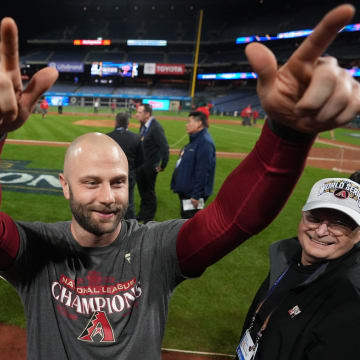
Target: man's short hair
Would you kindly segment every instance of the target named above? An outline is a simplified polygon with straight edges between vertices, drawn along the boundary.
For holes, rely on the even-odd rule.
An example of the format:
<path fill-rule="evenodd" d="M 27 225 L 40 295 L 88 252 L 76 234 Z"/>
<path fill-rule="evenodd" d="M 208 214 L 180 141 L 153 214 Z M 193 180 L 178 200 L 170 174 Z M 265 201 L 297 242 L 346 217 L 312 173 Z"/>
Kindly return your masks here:
<path fill-rule="evenodd" d="M 122 112 L 118 113 L 116 116 L 115 122 L 116 120 L 116 128 L 120 127 L 127 128 L 128 128 L 129 122 L 129 114 Z"/>
<path fill-rule="evenodd" d="M 190 112 L 188 116 L 190 117 L 194 117 L 196 120 L 201 122 L 203 126 L 204 127 L 208 127 L 207 118 L 207 117 L 203 112 L 199 111 L 192 111 L 194 112 Z"/>
<path fill-rule="evenodd" d="M 139 105 L 144 107 L 144 111 L 150 114 L 151 116 L 152 114 L 152 106 L 150 104 L 146 104 L 142 103 L 144 104 Z"/>

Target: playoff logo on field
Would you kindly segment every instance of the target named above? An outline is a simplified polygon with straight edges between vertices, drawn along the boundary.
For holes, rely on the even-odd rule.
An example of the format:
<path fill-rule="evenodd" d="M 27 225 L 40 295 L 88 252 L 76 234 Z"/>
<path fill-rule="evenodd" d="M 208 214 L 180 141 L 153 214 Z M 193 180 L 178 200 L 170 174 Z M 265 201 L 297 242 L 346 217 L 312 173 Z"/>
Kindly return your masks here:
<path fill-rule="evenodd" d="M 62 195 L 62 188 L 57 175 L 63 170 L 57 170 L 39 169 L 27 168 L 31 161 L 11 160 L 2 159 L 0 163 L 0 182 L 1 186 L 4 191 L 9 191 L 38 193 L 56 195 Z"/>

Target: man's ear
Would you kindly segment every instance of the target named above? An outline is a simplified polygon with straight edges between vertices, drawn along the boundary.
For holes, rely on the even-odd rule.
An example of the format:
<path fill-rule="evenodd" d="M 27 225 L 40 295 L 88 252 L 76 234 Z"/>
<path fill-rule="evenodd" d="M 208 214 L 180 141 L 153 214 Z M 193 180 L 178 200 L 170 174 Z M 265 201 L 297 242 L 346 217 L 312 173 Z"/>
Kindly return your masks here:
<path fill-rule="evenodd" d="M 70 194 L 68 181 L 66 179 L 63 173 L 60 173 L 59 176 L 59 180 L 61 184 L 63 191 L 64 196 L 68 201 L 70 198 Z"/>
<path fill-rule="evenodd" d="M 359 226 L 353 231 L 355 231 L 354 244 L 358 243 L 359 241 L 360 243 L 360 226 Z"/>

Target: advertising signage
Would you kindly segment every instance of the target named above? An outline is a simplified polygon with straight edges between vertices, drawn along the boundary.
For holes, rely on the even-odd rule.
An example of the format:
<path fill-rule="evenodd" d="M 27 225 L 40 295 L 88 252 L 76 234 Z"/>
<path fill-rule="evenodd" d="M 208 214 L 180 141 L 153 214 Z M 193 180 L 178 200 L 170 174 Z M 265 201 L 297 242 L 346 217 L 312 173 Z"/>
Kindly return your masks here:
<path fill-rule="evenodd" d="M 196 76 L 200 80 L 225 80 L 246 79 L 255 79 L 257 78 L 257 74 L 253 72 L 241 72 L 237 73 L 222 73 L 204 74 L 200 74 Z"/>
<path fill-rule="evenodd" d="M 144 66 L 144 74 L 155 75 L 183 75 L 185 72 L 185 65 L 183 64 L 174 64 L 152 63 L 145 63 Z"/>
<path fill-rule="evenodd" d="M 167 40 L 153 40 L 135 39 L 128 39 L 127 41 L 127 45 L 130 46 L 167 46 Z"/>
<path fill-rule="evenodd" d="M 68 106 L 69 104 L 69 97 L 67 96 L 45 96 L 46 101 L 47 101 L 50 106 Z"/>
<path fill-rule="evenodd" d="M 143 99 L 142 103 L 143 102 L 145 104 L 150 104 L 153 110 L 169 110 L 170 106 L 170 100 L 152 99 Z"/>
<path fill-rule="evenodd" d="M 47 64 L 49 65 L 47 66 L 52 67 L 56 69 L 60 72 L 74 72 L 72 73 L 84 72 L 84 65 L 83 63 L 75 62 L 51 62 Z"/>
<path fill-rule="evenodd" d="M 138 74 L 138 64 L 129 62 L 125 63 L 103 62 L 93 62 L 91 68 L 91 76 L 111 76 L 132 77 L 136 77 Z"/>
<path fill-rule="evenodd" d="M 82 45 L 89 46 L 107 46 L 111 45 L 111 40 L 105 39 L 107 40 L 99 39 L 77 39 L 73 41 L 73 45 L 78 46 Z"/>

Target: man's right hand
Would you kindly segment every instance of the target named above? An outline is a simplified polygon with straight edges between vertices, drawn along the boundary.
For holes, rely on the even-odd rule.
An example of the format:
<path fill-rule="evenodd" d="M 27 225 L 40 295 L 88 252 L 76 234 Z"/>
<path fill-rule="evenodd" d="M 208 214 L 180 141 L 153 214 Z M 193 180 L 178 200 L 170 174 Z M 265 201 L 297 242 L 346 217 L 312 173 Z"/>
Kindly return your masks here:
<path fill-rule="evenodd" d="M 1 22 L 1 26 L 0 31 L 1 35 L 0 52 L 0 135 L 15 130 L 23 125 L 31 113 L 41 95 L 53 85 L 58 76 L 57 70 L 49 67 L 43 69 L 37 72 L 31 79 L 25 90 L 23 91 L 19 62 L 18 41 L 18 30 L 16 24 L 12 18 L 4 18 Z"/>
<path fill-rule="evenodd" d="M 277 61 L 273 53 L 263 45 L 259 43 L 252 43 L 246 47 L 246 54 L 253 69 L 258 75 L 258 94 L 263 108 L 271 119 L 302 132 L 311 133 L 316 133 L 344 125 L 354 119 L 356 115 L 360 113 L 360 84 L 354 80 L 349 72 L 338 66 L 336 59 L 329 57 L 322 57 L 323 53 L 333 41 L 341 29 L 351 21 L 355 11 L 353 6 L 346 4 L 338 7 L 329 12 L 316 27 L 311 35 L 304 40 L 285 64 L 278 69 Z"/>

